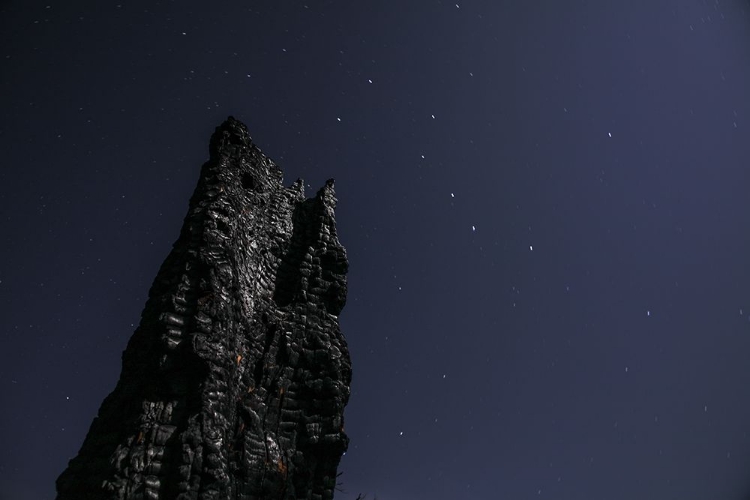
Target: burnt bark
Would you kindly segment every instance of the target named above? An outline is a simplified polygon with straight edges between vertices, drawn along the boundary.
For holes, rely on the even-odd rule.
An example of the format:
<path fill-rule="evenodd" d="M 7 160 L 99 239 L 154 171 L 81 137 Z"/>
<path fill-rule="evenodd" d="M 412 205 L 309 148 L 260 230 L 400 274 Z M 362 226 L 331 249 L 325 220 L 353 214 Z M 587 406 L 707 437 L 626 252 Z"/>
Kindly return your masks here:
<path fill-rule="evenodd" d="M 332 179 L 308 200 L 301 179 L 285 189 L 281 170 L 253 144 L 244 125 L 231 117 L 210 138 L 210 160 L 204 164 L 179 237 L 156 276 L 138 326 L 122 355 L 122 373 L 114 391 L 105 399 L 80 450 L 57 481 L 58 499 L 298 499 L 325 500 L 333 498 L 338 464 L 348 444 L 342 413 L 350 395 L 351 365 L 346 342 L 340 331 L 338 317 L 346 301 L 347 255 L 337 237 L 334 213 L 336 201 Z"/>

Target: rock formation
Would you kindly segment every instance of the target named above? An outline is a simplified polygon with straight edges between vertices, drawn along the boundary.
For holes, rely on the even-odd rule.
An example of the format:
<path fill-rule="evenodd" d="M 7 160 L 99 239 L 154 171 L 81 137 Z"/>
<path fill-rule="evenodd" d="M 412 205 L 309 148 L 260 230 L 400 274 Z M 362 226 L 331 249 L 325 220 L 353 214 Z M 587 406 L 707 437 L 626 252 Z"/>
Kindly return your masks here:
<path fill-rule="evenodd" d="M 306 200 L 302 179 L 285 189 L 281 170 L 253 144 L 244 125 L 231 117 L 212 134 L 209 161 L 204 164 L 180 235 L 154 281 L 139 324 L 122 355 L 122 372 L 116 388 L 104 401 L 79 452 L 57 480 L 58 499 L 244 499 L 248 500 L 293 499 L 325 500 L 333 498 L 338 463 L 349 442 L 343 427 L 343 411 L 350 394 L 351 365 L 346 343 L 337 320 L 346 300 L 348 260 L 336 232 L 334 210 L 336 203 L 332 179 L 314 197 Z"/>

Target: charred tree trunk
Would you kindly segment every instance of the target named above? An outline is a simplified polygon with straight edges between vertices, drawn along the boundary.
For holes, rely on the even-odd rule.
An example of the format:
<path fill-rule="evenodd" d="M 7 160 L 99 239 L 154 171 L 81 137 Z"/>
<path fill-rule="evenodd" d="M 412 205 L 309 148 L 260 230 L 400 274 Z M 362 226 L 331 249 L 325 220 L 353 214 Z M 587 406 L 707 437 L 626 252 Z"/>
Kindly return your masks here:
<path fill-rule="evenodd" d="M 57 481 L 58 500 L 101 499 L 299 499 L 324 500 L 333 498 L 337 466 L 349 442 L 343 427 L 343 411 L 350 394 L 351 365 L 346 342 L 339 329 L 338 317 L 346 301 L 348 258 L 337 237 L 334 214 L 336 202 L 332 179 L 312 199 L 305 199 L 302 180 L 283 188 L 281 170 L 253 144 L 244 125 L 231 117 L 211 137 L 209 162 L 204 164 L 180 236 L 155 278 L 139 325 L 124 351 L 122 372 L 115 390 L 105 399 L 80 450 Z"/>

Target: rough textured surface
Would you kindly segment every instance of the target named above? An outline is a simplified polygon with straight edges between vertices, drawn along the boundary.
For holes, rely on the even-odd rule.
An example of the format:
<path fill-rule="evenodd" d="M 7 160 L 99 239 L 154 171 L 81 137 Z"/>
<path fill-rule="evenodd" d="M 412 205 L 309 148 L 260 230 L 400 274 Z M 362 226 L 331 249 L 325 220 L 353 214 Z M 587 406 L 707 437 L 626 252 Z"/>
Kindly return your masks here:
<path fill-rule="evenodd" d="M 204 165 L 180 235 L 155 279 L 139 325 L 124 352 L 121 377 L 114 391 L 105 399 L 80 451 L 57 481 L 58 499 L 333 499 L 337 465 L 349 442 L 343 428 L 343 411 L 349 397 L 351 366 L 346 342 L 339 329 L 338 316 L 345 304 L 348 261 L 335 229 L 333 180 L 329 180 L 313 199 L 305 199 L 302 180 L 284 189 L 281 170 L 253 144 L 244 125 L 231 117 L 211 137 L 209 161 Z"/>

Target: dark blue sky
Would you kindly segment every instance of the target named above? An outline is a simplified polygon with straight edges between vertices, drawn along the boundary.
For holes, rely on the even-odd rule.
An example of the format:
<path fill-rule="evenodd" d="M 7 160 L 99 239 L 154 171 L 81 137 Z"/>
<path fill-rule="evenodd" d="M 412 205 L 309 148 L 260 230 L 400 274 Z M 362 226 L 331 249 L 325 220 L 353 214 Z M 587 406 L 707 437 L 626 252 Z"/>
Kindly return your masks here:
<path fill-rule="evenodd" d="M 561 1 L 259 2 L 6 0 L 0 4 L 0 305 L 0 380 L 4 409 L 0 416 L 0 499 L 53 499 L 55 479 L 78 450 L 103 398 L 113 389 L 120 372 L 120 356 L 140 316 L 151 281 L 178 235 L 213 129 L 230 114 L 246 123 L 257 145 L 284 168 L 287 185 L 303 176 L 312 195 L 329 176 L 336 179 L 339 236 L 350 257 L 349 300 L 340 320 L 354 360 L 353 394 L 345 416 L 351 446 L 340 467 L 344 500 L 365 492 L 381 500 L 530 499 L 608 499 L 746 500 L 750 494 L 750 131 L 750 5 L 745 1 Z"/>

